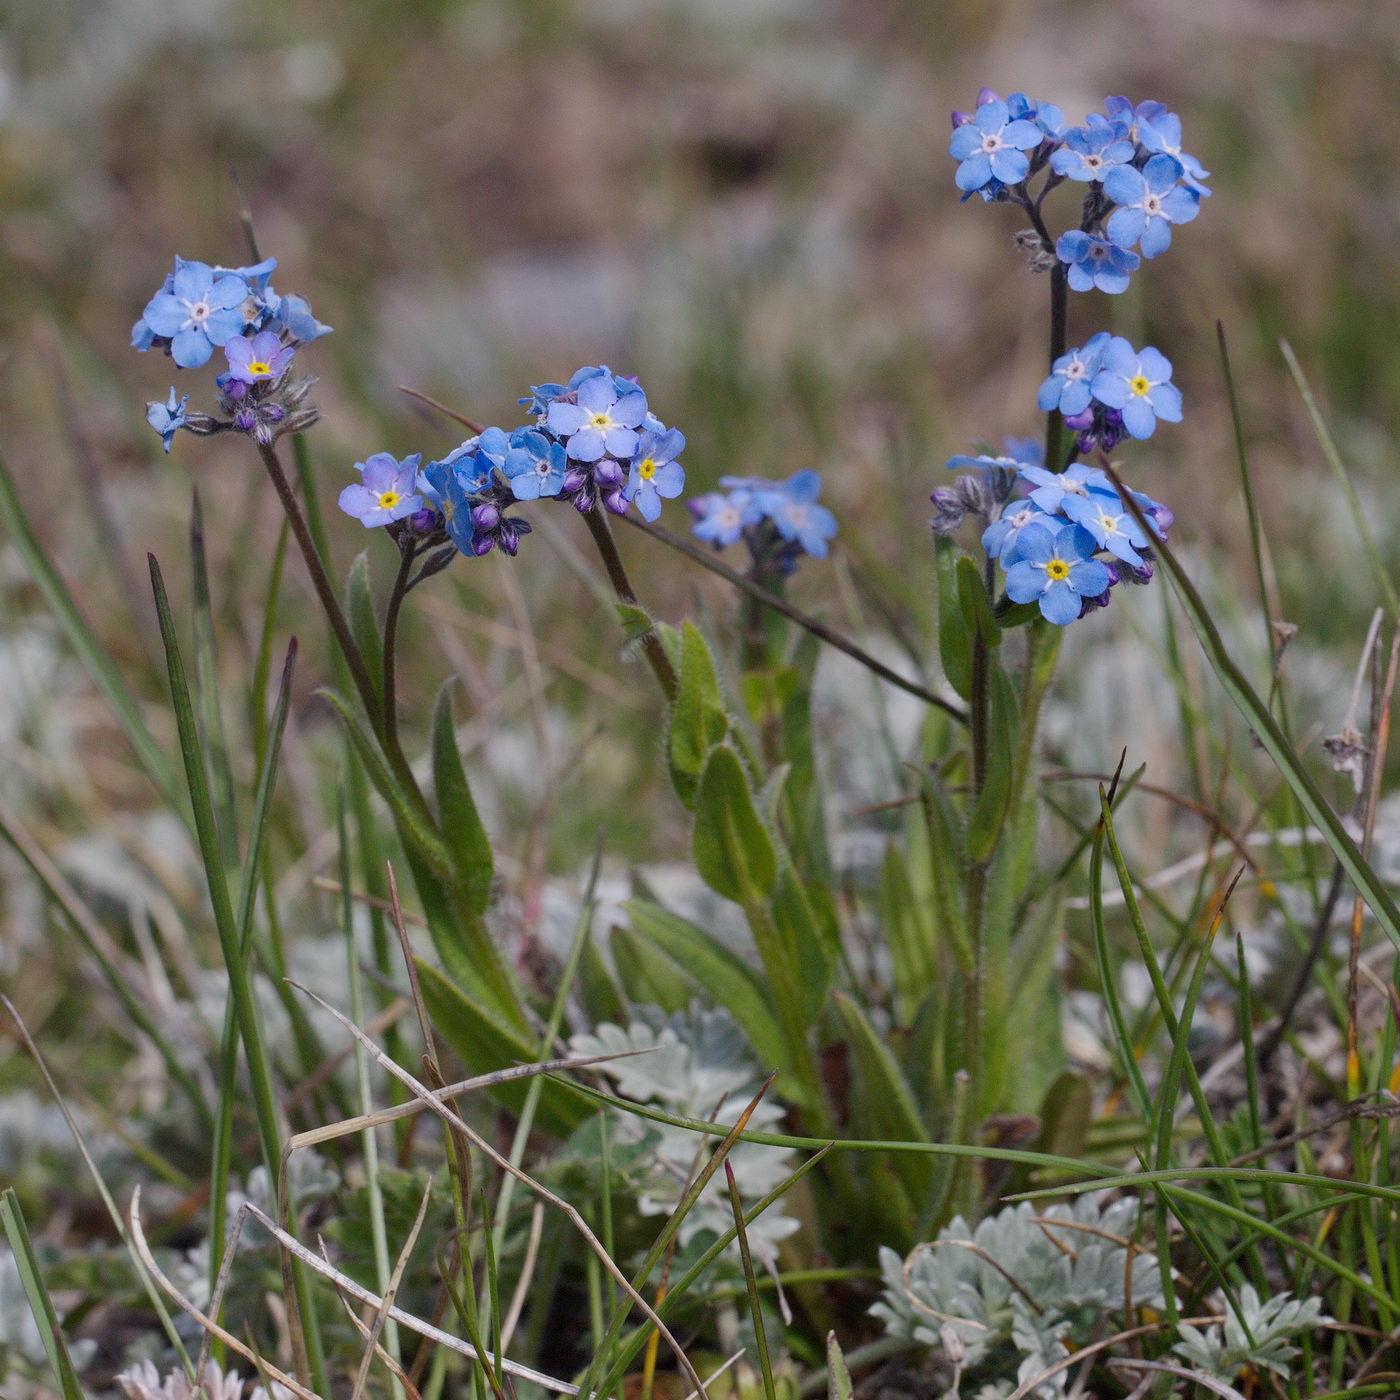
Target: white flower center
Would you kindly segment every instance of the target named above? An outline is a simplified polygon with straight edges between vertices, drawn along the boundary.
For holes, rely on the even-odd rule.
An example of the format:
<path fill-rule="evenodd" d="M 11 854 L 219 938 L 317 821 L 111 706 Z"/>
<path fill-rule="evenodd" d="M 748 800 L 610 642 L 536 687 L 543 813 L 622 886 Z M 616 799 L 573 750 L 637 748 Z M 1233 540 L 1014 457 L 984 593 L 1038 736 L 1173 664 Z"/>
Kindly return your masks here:
<path fill-rule="evenodd" d="M 1160 196 L 1155 194 L 1149 194 L 1144 197 L 1142 208 L 1148 216 L 1160 216 L 1162 212 L 1162 200 Z"/>
<path fill-rule="evenodd" d="M 197 326 L 202 326 L 212 313 L 212 309 L 205 300 L 192 303 L 186 303 L 190 321 Z"/>

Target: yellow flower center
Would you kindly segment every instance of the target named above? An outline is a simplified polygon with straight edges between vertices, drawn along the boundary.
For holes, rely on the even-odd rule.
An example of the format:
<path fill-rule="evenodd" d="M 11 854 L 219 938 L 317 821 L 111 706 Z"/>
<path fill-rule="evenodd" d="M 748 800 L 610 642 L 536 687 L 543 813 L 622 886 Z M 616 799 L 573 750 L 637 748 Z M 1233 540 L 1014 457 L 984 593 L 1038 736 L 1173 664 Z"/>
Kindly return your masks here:
<path fill-rule="evenodd" d="M 396 508 L 399 503 L 401 498 L 399 493 L 393 490 L 388 490 L 381 493 L 378 498 L 378 504 L 379 508 L 389 510 Z"/>
<path fill-rule="evenodd" d="M 638 464 L 638 470 L 640 478 L 644 481 L 651 481 L 657 471 L 657 465 L 654 459 L 648 457 Z"/>
<path fill-rule="evenodd" d="M 1129 381 L 1130 392 L 1135 396 L 1146 396 L 1149 392 L 1151 387 L 1150 383 L 1144 375 L 1138 374 Z"/>
<path fill-rule="evenodd" d="M 1064 560 L 1055 556 L 1045 564 L 1047 576 L 1052 582 L 1064 581 L 1068 578 L 1070 571 L 1070 565 Z"/>
<path fill-rule="evenodd" d="M 590 421 L 592 426 L 597 429 L 603 430 L 609 427 L 612 421 L 609 414 L 605 412 L 600 412 L 593 415 Z"/>
<path fill-rule="evenodd" d="M 247 366 L 247 372 L 257 375 L 271 375 L 272 371 L 269 364 L 261 361 L 252 361 Z"/>

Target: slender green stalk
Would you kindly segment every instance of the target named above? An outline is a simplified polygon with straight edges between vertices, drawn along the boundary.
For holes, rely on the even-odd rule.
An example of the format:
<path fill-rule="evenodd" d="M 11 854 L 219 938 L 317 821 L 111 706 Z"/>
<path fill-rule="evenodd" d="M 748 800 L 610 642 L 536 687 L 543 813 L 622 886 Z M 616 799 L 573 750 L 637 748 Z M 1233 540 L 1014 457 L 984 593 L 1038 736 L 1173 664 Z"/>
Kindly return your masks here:
<path fill-rule="evenodd" d="M 397 700 L 397 672 L 396 657 L 399 618 L 417 551 L 411 543 L 400 544 L 400 559 L 396 578 L 387 603 L 383 632 L 383 681 L 382 686 L 386 748 L 399 750 Z"/>
<path fill-rule="evenodd" d="M 296 655 L 295 638 L 288 649 L 264 757 L 260 769 L 250 829 L 249 847 L 244 864 L 235 921 L 242 960 L 251 952 L 253 919 L 261 876 L 271 799 L 289 706 L 291 681 Z M 227 1224 L 227 1201 L 233 1137 L 233 1106 L 237 1096 L 236 1082 L 238 1030 L 233 1001 L 226 1006 L 219 1053 L 219 1099 L 211 1150 L 210 1189 L 209 1260 L 211 1296 L 222 1264 Z"/>
<path fill-rule="evenodd" d="M 711 554 L 660 526 L 628 516 L 620 517 L 631 526 L 653 537 L 729 582 L 769 608 L 793 621 L 827 645 L 847 655 L 887 682 L 941 710 L 959 723 L 967 724 L 967 716 L 956 706 L 889 668 L 851 641 L 739 571 L 733 569 Z"/>
<path fill-rule="evenodd" d="M 616 593 L 623 602 L 635 606 L 639 605 L 604 512 L 595 504 L 583 516 Z M 640 642 L 649 665 L 668 702 L 673 702 L 678 692 L 678 683 L 673 667 L 657 632 L 652 628 L 642 634 Z"/>
<path fill-rule="evenodd" d="M 237 921 L 229 894 L 194 712 L 170 607 L 158 561 L 152 553 L 148 559 L 190 800 L 216 928 L 228 976 L 231 999 L 248 1066 L 259 1139 L 270 1181 L 276 1182 L 281 1158 L 281 1132 L 275 1089 L 265 1049 L 249 964 L 244 955 Z M 310 1376 L 316 1389 L 324 1394 L 327 1381 L 305 1266 L 294 1260 L 292 1267 L 298 1309 L 305 1338 Z"/>

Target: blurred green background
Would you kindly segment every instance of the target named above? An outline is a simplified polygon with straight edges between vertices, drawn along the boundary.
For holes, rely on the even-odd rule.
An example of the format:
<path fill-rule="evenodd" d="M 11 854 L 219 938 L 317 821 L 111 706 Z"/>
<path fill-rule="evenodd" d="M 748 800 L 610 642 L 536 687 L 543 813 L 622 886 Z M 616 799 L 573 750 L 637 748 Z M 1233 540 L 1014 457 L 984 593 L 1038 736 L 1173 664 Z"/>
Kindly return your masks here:
<path fill-rule="evenodd" d="M 246 260 L 237 211 L 246 196 L 280 290 L 301 292 L 337 333 L 301 352 L 327 416 L 312 441 L 325 506 L 370 451 L 441 453 L 456 437 L 397 390 L 408 383 L 484 421 L 513 426 L 524 387 L 596 361 L 642 375 L 657 412 L 686 431 L 692 490 L 723 474 L 821 468 L 843 528 L 840 564 L 803 570 L 796 596 L 858 632 L 865 618 L 921 644 L 928 605 L 927 497 L 951 452 L 1037 429 L 1032 396 L 1044 369 L 1046 287 L 1011 246 L 1017 210 L 958 202 L 946 151 L 949 109 L 972 106 L 981 83 L 1045 96 L 1075 122 L 1111 93 L 1164 100 L 1183 116 L 1186 146 L 1213 172 L 1214 197 L 1123 297 L 1074 297 L 1072 341 L 1106 326 L 1166 351 L 1187 398 L 1187 421 L 1121 453 L 1134 482 L 1177 508 L 1179 538 L 1227 610 L 1257 606 L 1213 323 L 1229 330 L 1282 614 L 1304 628 L 1298 645 L 1338 651 L 1317 685 L 1339 714 L 1373 598 L 1365 565 L 1276 346 L 1288 336 L 1326 405 L 1382 544 L 1393 559 L 1400 504 L 1392 429 L 1400 396 L 1400 6 L 1357 0 L 1120 0 L 1110 3 L 894 3 L 890 0 L 750 0 L 253 4 L 193 0 L 9 0 L 0 56 L 0 255 L 4 260 L 3 447 L 32 517 L 102 636 L 137 674 L 153 654 L 143 551 L 179 558 L 193 478 L 206 496 L 216 588 L 235 647 L 224 647 L 231 683 L 243 685 L 278 514 L 244 443 L 181 438 L 168 460 L 142 419 L 144 401 L 165 396 L 171 363 L 127 349 L 128 330 L 176 253 L 230 266 Z M 587 548 L 565 511 L 540 511 L 549 525 L 513 567 L 492 557 L 419 594 L 407 642 L 427 659 L 404 668 L 407 705 L 419 717 L 445 669 L 463 674 L 486 731 L 503 714 L 534 730 L 518 761 L 528 769 L 560 702 L 583 717 L 549 759 L 587 793 L 655 780 L 654 723 L 617 722 L 655 709 L 639 667 L 618 669 L 613 618 L 581 591 L 570 554 Z M 627 530 L 622 534 L 648 603 L 674 619 L 701 596 L 728 617 L 724 587 Z M 89 735 L 75 743 L 88 803 L 143 801 L 134 776 Z M 389 548 L 337 514 L 330 522 L 339 572 L 366 543 L 382 576 Z M 14 560 L 6 559 L 5 618 L 34 620 L 38 603 Z M 555 815 L 585 848 L 597 823 L 596 801 L 556 802 Z M 298 559 L 286 625 L 320 641 Z M 645 803 L 614 814 L 615 831 L 657 849 Z M 1105 719 L 1104 753 L 1135 728 L 1130 705 Z M 209 406 L 204 374 L 175 372 L 195 406 Z M 1095 633 L 1123 637 L 1136 596 Z M 327 676 L 323 651 L 302 666 L 305 688 Z M 1070 219 L 1073 190 L 1051 200 L 1053 227 Z M 162 724 L 158 673 L 147 671 L 155 724 Z M 593 743 L 600 726 L 628 753 Z"/>

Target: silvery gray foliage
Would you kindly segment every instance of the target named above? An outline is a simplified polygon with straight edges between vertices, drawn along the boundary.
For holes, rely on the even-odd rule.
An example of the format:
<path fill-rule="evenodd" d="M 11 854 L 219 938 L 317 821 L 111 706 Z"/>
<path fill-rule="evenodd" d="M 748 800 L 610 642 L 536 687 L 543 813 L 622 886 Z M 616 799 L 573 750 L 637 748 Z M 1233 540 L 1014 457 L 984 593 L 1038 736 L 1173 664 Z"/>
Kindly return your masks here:
<path fill-rule="evenodd" d="M 763 1079 L 745 1035 L 728 1011 L 693 1006 L 669 1018 L 655 1008 L 639 1008 L 626 1028 L 608 1022 L 570 1038 L 569 1054 L 581 1057 L 645 1050 L 649 1053 L 597 1066 L 614 1081 L 620 1097 L 658 1106 L 675 1115 L 732 1124 L 758 1091 Z M 704 1163 L 716 1139 L 702 1139 L 694 1132 L 619 1112 L 613 1116 L 612 1130 L 625 1142 L 649 1141 L 648 1170 L 637 1204 L 643 1215 L 667 1214 L 673 1209 L 699 1163 Z M 791 1170 L 789 1149 L 739 1142 L 728 1155 L 742 1198 L 747 1205 L 774 1190 Z M 732 1227 L 734 1217 L 722 1171 L 713 1178 L 680 1227 L 681 1246 L 703 1231 L 719 1234 Z M 798 1229 L 798 1221 L 771 1207 L 747 1228 L 754 1254 L 771 1261 L 776 1243 Z M 749 1125 L 754 1130 L 774 1129 L 783 1112 L 778 1104 L 767 1098 L 757 1106 Z"/>
<path fill-rule="evenodd" d="M 951 1326 L 966 1348 L 965 1370 L 993 1384 L 1007 1380 L 1014 1366 L 1016 1384 L 1029 1380 L 1069 1354 L 1065 1341 L 1089 1342 L 1102 1315 L 1123 1309 L 1128 1249 L 1118 1241 L 1133 1237 L 1139 1202 L 1129 1197 L 1105 1204 L 1103 1193 L 1076 1197 L 1069 1205 L 1022 1202 L 985 1219 L 974 1229 L 957 1217 L 932 1242 L 917 1247 L 906 1260 L 887 1247 L 879 1251 L 885 1293 L 871 1311 L 883 1320 L 889 1333 L 933 1347 L 941 1345 L 940 1330 Z M 1134 1305 L 1162 1306 L 1159 1266 L 1151 1253 L 1134 1253 L 1131 1266 L 1131 1297 Z M 1062 1372 L 1037 1389 L 1044 1396 L 1060 1395 L 1068 1373 Z"/>
<path fill-rule="evenodd" d="M 1246 1366 L 1263 1367 L 1287 1378 L 1291 1373 L 1289 1363 L 1300 1353 L 1290 1339 L 1332 1320 L 1322 1314 L 1322 1301 L 1318 1297 L 1300 1301 L 1286 1292 L 1261 1301 L 1253 1285 L 1243 1284 L 1238 1298 L 1244 1325 L 1232 1309 L 1226 1309 L 1225 1323 L 1209 1325 L 1204 1331 L 1184 1322 L 1178 1327 L 1181 1338 L 1172 1349 L 1181 1357 L 1213 1378 L 1232 1383 Z"/>

